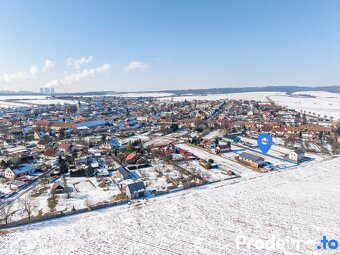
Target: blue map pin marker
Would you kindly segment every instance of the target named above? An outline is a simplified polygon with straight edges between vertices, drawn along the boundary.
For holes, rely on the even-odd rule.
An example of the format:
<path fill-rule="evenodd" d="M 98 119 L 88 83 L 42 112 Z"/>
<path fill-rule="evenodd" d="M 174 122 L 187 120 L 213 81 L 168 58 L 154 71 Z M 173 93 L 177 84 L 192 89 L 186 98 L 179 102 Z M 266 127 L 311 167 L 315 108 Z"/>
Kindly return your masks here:
<path fill-rule="evenodd" d="M 272 145 L 272 138 L 268 133 L 264 133 L 260 135 L 259 135 L 257 140 L 258 146 L 261 149 L 262 153 L 266 154 L 270 149 Z M 267 141 L 268 142 L 264 143 L 263 139 L 264 141 L 265 138 Z"/>

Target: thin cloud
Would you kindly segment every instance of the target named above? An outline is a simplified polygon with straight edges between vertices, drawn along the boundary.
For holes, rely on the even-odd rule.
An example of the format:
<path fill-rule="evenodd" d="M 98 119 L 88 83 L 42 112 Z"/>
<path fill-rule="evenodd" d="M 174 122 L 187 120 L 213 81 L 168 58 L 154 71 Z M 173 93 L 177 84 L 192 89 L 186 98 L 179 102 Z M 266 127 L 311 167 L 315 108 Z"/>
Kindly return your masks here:
<path fill-rule="evenodd" d="M 71 58 L 71 57 L 66 60 L 66 64 L 69 66 L 73 66 L 75 69 L 79 70 L 81 66 L 81 65 L 86 64 L 87 64 L 93 61 L 94 57 L 92 56 L 88 56 L 90 57 L 82 57 L 77 59 L 73 58 Z"/>
<path fill-rule="evenodd" d="M 131 61 L 128 65 L 128 66 L 124 68 L 125 73 L 126 72 L 133 71 L 143 71 L 149 67 L 147 63 L 139 61 Z"/>
<path fill-rule="evenodd" d="M 94 68 L 88 69 L 84 69 L 80 71 L 64 76 L 62 79 L 57 80 L 53 80 L 44 85 L 43 87 L 55 87 L 63 85 L 71 84 L 88 78 L 96 76 L 96 75 L 105 73 L 111 70 L 112 66 L 109 64 L 104 64 L 104 65 Z"/>
<path fill-rule="evenodd" d="M 33 65 L 26 71 L 21 71 L 10 73 L 6 73 L 2 75 L 0 75 L 0 82 L 4 82 L 8 83 L 19 82 L 30 80 L 36 78 L 39 73 L 40 72 L 44 72 L 52 68 L 56 65 L 56 62 L 52 61 L 53 60 L 46 59 L 42 68 L 38 68 L 37 66 Z"/>
<path fill-rule="evenodd" d="M 47 59 L 46 58 L 44 65 L 44 67 L 42 69 L 43 72 L 48 71 L 46 70 L 53 69 L 55 67 L 56 63 L 57 62 Z"/>
<path fill-rule="evenodd" d="M 60 83 L 59 80 L 53 80 L 49 82 L 42 87 L 49 88 L 55 87 L 59 86 Z"/>
<path fill-rule="evenodd" d="M 32 79 L 36 77 L 39 71 L 39 69 L 35 66 L 31 66 L 29 70 L 27 71 L 22 71 L 10 73 L 6 73 L 0 76 L 0 81 L 9 83 L 14 82 L 24 81 Z"/>

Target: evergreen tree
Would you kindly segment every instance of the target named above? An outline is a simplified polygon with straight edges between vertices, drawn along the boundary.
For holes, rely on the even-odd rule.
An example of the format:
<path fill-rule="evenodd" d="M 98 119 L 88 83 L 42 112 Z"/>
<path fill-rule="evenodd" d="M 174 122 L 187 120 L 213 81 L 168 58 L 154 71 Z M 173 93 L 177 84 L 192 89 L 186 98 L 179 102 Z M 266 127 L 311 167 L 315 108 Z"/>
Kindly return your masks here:
<path fill-rule="evenodd" d="M 127 146 L 126 148 L 126 152 L 129 153 L 133 152 L 135 149 L 132 143 L 130 142 L 132 141 L 130 141 Z"/>
<path fill-rule="evenodd" d="M 88 177 L 93 177 L 94 175 L 94 170 L 92 166 L 90 164 L 89 167 L 85 169 L 85 175 Z"/>

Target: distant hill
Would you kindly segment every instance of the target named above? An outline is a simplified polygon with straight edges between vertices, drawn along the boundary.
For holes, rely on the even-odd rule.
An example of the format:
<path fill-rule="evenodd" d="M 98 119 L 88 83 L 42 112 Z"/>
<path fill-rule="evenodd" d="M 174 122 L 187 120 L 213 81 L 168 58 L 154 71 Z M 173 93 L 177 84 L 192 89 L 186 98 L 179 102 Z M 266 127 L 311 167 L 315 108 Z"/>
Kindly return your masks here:
<path fill-rule="evenodd" d="M 289 94 L 291 93 L 303 91 L 323 91 L 335 93 L 340 93 L 340 86 L 327 86 L 311 87 L 289 86 L 267 86 L 263 87 L 254 87 L 232 88 L 220 88 L 202 89 L 198 89 L 176 90 L 171 90 L 157 91 L 159 92 L 163 92 L 177 94 L 211 94 L 230 93 L 253 92 L 285 92 Z"/>
<path fill-rule="evenodd" d="M 340 86 L 325 86 L 311 87 L 289 86 L 266 86 L 264 87 L 250 87 L 234 88 L 230 87 L 222 88 L 197 89 L 170 90 L 150 91 L 135 91 L 130 93 L 153 93 L 157 92 L 170 93 L 178 95 L 185 94 L 211 94 L 230 93 L 253 92 L 285 92 L 289 94 L 296 92 L 305 91 L 323 91 L 335 93 L 340 93 Z M 97 91 L 99 92 L 92 92 L 74 93 L 71 94 L 75 95 L 97 95 L 114 94 L 112 93 L 121 94 L 129 93 L 128 92 L 101 91 L 103 92 Z"/>
<path fill-rule="evenodd" d="M 233 87 L 220 88 L 198 89 L 169 90 L 153 91 L 140 91 L 128 92 L 102 91 L 81 92 L 75 93 L 55 93 L 56 96 L 67 95 L 83 96 L 88 95 L 100 95 L 134 93 L 150 93 L 157 92 L 170 93 L 178 95 L 185 94 L 213 94 L 230 93 L 253 92 L 285 92 L 289 94 L 296 92 L 305 91 L 322 91 L 336 93 L 340 93 L 340 85 L 334 86 L 323 86 L 313 87 L 291 86 L 275 86 L 253 87 L 243 87 L 239 88 Z M 36 93 L 30 92 L 15 92 L 7 91 L 1 92 L 0 90 L 0 95 L 47 95 L 45 94 Z"/>

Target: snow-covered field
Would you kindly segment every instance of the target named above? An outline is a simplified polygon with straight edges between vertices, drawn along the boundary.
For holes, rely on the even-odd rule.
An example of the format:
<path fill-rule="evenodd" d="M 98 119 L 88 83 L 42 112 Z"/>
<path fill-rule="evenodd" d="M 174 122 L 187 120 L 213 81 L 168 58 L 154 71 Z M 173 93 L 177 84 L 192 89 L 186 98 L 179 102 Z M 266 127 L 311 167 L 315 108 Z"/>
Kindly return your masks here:
<path fill-rule="evenodd" d="M 294 96 L 290 96 L 282 94 L 283 95 L 273 95 L 269 97 L 279 104 L 294 109 L 298 111 L 305 111 L 309 114 L 313 114 L 318 115 L 319 113 L 321 117 L 327 116 L 328 118 L 332 117 L 336 119 L 340 119 L 340 94 L 318 91 L 311 91 L 307 92 L 298 92 L 294 93 Z M 316 98 L 306 97 L 301 97 L 300 94 L 313 96 Z"/>
<path fill-rule="evenodd" d="M 111 96 L 124 97 L 132 97 L 130 98 L 139 97 L 168 97 L 174 95 L 170 93 L 166 93 L 160 92 L 159 93 L 153 92 L 147 93 L 149 92 L 143 92 L 141 93 L 128 93 L 118 94 L 114 94 Z"/>
<path fill-rule="evenodd" d="M 6 108 L 11 107 L 30 107 L 33 105 L 40 105 L 59 104 L 77 104 L 78 100 L 69 100 L 54 98 L 49 97 L 51 96 L 30 95 L 11 95 L 7 96 L 0 96 L 0 107 Z M 82 102 L 82 104 L 87 104 L 84 102 Z"/>
<path fill-rule="evenodd" d="M 30 100 L 25 100 L 19 101 L 17 102 L 32 104 L 41 105 L 58 104 L 77 104 L 77 102 L 76 100 L 72 100 L 56 99 L 34 99 Z"/>
<path fill-rule="evenodd" d="M 7 96 L 0 96 L 0 100 L 12 100 L 14 99 L 19 100 L 23 100 L 27 99 L 28 100 L 32 100 L 45 99 L 48 97 L 46 96 L 27 95 L 9 95 Z"/>
<path fill-rule="evenodd" d="M 245 92 L 243 93 L 239 93 L 219 94 L 210 94 L 198 95 L 194 95 L 176 96 L 172 98 L 159 98 L 162 100 L 168 100 L 172 99 L 175 101 L 181 101 L 188 100 L 186 101 L 199 100 L 212 100 L 229 99 L 233 99 L 237 100 L 240 99 L 247 100 L 251 100 L 268 101 L 266 97 L 269 96 L 285 94 L 281 92 Z"/>
<path fill-rule="evenodd" d="M 13 108 L 22 107 L 26 107 L 29 105 L 18 103 L 6 101 L 0 101 L 0 108 Z"/>
<path fill-rule="evenodd" d="M 313 163 L 283 172 L 275 172 L 245 181 L 239 181 L 232 185 L 225 183 L 219 183 L 156 198 L 143 203 L 139 206 L 132 205 L 109 208 L 14 229 L 7 230 L 0 234 L 0 254 L 146 254 L 245 254 L 338 254 L 338 250 L 325 252 L 315 249 L 323 235 L 339 240 L 340 232 L 339 218 L 340 212 L 340 191 L 339 187 L 340 175 L 338 168 L 340 158 Z M 299 253 L 294 246 L 285 247 L 285 251 L 278 250 L 270 251 L 242 246 L 237 250 L 235 242 L 237 236 L 242 234 L 248 238 L 269 240 L 273 236 L 285 240 L 294 239 L 315 241 L 315 244 L 301 245 Z"/>

